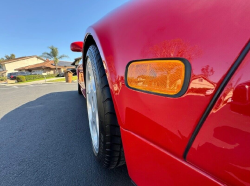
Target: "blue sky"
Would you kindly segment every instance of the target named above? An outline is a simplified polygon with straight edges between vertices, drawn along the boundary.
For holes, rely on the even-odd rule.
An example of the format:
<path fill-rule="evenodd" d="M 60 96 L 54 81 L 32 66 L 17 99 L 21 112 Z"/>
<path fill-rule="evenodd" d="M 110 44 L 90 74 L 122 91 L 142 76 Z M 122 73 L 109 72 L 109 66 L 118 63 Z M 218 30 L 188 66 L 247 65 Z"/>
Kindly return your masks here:
<path fill-rule="evenodd" d="M 80 53 L 75 53 L 71 52 L 69 47 L 71 42 L 81 40 L 83 40 L 86 29 L 109 12 L 127 2 L 129 0 L 49 0 L 5 0 L 0 2 L 1 11 L 0 12 L 0 58 L 7 54 L 14 53 L 18 57 L 34 55 L 41 55 L 44 51 L 49 52 L 48 46 L 53 45 L 59 49 L 59 53 L 68 55 L 70 58 L 63 59 L 66 61 L 73 61 L 75 57 L 80 57 Z"/>

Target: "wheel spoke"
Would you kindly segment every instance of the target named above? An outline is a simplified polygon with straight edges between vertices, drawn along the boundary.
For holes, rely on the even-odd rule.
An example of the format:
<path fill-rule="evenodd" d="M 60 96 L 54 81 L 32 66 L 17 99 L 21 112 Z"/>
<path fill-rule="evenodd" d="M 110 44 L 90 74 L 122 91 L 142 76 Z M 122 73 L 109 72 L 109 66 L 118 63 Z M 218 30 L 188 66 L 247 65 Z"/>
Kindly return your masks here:
<path fill-rule="evenodd" d="M 86 67 L 87 67 L 86 72 L 86 83 L 87 101 L 87 108 L 88 112 L 89 124 L 92 141 L 92 142 L 94 149 L 95 152 L 98 153 L 99 147 L 99 119 L 97 105 L 96 85 L 95 82 L 94 75 L 91 63 L 92 62 L 88 59 Z"/>

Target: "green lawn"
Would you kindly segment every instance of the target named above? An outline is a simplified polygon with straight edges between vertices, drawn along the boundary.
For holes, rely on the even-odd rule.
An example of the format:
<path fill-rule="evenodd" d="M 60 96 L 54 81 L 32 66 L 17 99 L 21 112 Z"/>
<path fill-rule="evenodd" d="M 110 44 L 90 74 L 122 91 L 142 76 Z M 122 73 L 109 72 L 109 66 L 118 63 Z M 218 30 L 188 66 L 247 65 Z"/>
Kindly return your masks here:
<path fill-rule="evenodd" d="M 65 82 L 65 77 L 61 78 L 60 78 L 53 80 L 47 81 L 50 82 Z M 73 76 L 72 79 L 72 81 L 76 81 L 77 80 L 77 76 Z"/>

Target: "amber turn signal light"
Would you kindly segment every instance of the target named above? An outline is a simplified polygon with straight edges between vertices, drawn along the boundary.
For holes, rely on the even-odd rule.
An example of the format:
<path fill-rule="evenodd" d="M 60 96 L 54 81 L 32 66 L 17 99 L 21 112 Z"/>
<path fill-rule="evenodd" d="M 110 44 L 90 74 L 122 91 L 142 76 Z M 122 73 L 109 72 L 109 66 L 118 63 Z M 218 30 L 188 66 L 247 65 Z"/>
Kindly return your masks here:
<path fill-rule="evenodd" d="M 169 59 L 165 60 L 152 60 L 138 61 L 132 62 L 127 66 L 126 82 L 127 86 L 133 89 L 159 94 L 170 95 L 176 95 L 181 92 L 182 89 L 185 82 L 186 71 L 185 67 L 186 67 L 184 62 L 180 60 L 176 59 Z"/>

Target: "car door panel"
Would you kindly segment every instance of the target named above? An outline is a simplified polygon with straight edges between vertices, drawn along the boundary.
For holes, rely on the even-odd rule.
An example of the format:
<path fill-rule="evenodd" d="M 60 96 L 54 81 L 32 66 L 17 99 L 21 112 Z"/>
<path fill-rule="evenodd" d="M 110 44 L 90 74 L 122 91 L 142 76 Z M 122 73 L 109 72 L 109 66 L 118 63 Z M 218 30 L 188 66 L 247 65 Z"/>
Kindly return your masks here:
<path fill-rule="evenodd" d="M 217 101 L 197 136 L 187 156 L 187 161 L 219 179 L 225 183 L 231 185 L 250 185 L 250 144 L 249 146 L 250 138 L 250 75 L 249 71 L 250 67 L 250 51 L 248 53 L 231 79 L 228 83 L 220 97 Z"/>

